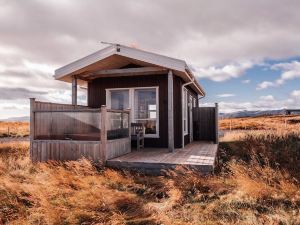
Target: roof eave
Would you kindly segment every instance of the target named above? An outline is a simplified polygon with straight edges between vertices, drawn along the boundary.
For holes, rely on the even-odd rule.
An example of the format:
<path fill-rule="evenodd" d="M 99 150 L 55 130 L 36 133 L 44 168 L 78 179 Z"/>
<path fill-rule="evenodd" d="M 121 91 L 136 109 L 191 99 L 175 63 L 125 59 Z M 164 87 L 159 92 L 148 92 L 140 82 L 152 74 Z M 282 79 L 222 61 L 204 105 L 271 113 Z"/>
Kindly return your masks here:
<path fill-rule="evenodd" d="M 193 82 L 193 83 L 199 91 L 200 95 L 203 97 L 205 97 L 206 94 L 204 90 L 197 80 L 196 79 L 193 73 L 189 67 L 188 66 L 187 64 L 185 69 L 187 74 Z"/>
<path fill-rule="evenodd" d="M 55 70 L 54 78 L 57 80 L 59 80 L 64 77 L 80 69 L 98 61 L 114 54 L 117 52 L 116 46 L 112 45 L 107 47 L 89 55 L 83 58 L 77 60 L 73 62 Z"/>
<path fill-rule="evenodd" d="M 194 76 L 192 72 L 184 60 L 177 59 L 166 56 L 164 56 L 154 53 L 117 44 L 113 44 L 100 50 L 85 57 L 77 60 L 58 69 L 55 72 L 54 78 L 57 80 L 61 80 L 64 81 L 68 76 L 73 75 L 77 71 L 81 69 L 99 61 L 113 55 L 117 55 L 134 59 L 146 62 L 155 65 L 167 68 L 176 71 L 185 73 L 188 79 L 192 81 L 195 87 L 200 95 L 205 96 L 205 92 L 201 86 L 197 81 Z"/>

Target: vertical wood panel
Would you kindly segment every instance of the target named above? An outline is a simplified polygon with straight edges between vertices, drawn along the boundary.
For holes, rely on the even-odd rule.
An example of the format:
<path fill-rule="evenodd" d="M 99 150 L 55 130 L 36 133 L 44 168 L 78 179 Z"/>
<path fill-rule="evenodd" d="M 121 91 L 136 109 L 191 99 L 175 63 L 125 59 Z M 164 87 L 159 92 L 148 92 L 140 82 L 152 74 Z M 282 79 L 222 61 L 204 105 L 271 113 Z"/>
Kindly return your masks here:
<path fill-rule="evenodd" d="M 218 139 L 218 126 L 217 122 L 218 114 L 217 107 L 199 107 L 193 109 L 193 116 L 194 136 L 194 140 L 209 141 L 213 141 L 217 143 Z"/>
<path fill-rule="evenodd" d="M 49 140 L 34 140 L 32 144 L 33 148 L 33 162 L 39 162 L 37 161 L 44 162 L 50 160 L 64 161 L 71 160 L 77 160 L 83 157 L 87 158 L 93 161 L 98 162 L 100 158 L 98 153 L 100 148 L 100 142 L 94 141 L 96 142 L 84 141 L 71 141 Z"/>
<path fill-rule="evenodd" d="M 131 152 L 130 139 L 131 138 L 121 138 L 123 139 L 109 140 L 107 143 L 107 149 L 106 160 L 114 158 L 119 156 L 124 155 Z"/>

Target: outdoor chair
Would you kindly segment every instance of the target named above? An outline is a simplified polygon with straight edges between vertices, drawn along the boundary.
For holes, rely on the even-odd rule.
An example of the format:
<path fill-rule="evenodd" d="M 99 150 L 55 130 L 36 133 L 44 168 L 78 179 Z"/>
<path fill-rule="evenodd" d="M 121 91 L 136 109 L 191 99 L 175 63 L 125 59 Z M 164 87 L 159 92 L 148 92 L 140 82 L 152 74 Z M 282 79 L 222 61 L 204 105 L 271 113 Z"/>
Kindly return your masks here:
<path fill-rule="evenodd" d="M 144 141 L 145 131 L 144 127 L 142 123 L 131 123 L 131 140 L 136 141 L 137 145 L 137 150 L 140 150 L 140 148 L 144 148 Z"/>

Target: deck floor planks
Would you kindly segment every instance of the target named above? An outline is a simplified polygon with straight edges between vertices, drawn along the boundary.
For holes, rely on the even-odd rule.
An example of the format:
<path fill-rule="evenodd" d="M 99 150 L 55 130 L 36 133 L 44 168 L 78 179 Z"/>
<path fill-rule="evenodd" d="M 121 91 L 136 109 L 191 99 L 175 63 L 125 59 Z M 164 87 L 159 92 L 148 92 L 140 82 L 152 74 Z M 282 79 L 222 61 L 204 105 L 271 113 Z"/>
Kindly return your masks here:
<path fill-rule="evenodd" d="M 166 168 L 178 165 L 195 166 L 206 172 L 211 172 L 214 170 L 216 158 L 218 147 L 219 145 L 208 142 L 194 142 L 189 144 L 183 149 L 177 149 L 173 152 L 168 152 L 168 149 L 164 149 L 146 148 L 139 151 L 133 151 L 125 155 L 111 159 L 107 161 L 107 165 L 113 167 L 122 168 L 126 167 L 139 169 L 148 168 L 159 169 Z"/>

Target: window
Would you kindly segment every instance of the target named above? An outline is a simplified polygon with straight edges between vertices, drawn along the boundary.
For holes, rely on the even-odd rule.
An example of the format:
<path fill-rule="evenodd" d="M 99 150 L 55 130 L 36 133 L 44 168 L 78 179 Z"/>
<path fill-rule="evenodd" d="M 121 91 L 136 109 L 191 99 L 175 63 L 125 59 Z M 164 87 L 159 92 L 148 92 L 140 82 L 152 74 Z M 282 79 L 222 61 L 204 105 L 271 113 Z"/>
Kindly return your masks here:
<path fill-rule="evenodd" d="M 134 119 L 136 122 L 143 123 L 145 128 L 145 135 L 150 134 L 154 135 L 157 133 L 156 128 L 157 118 L 156 89 L 154 88 L 152 89 L 140 89 L 134 90 Z"/>
<path fill-rule="evenodd" d="M 139 123 L 143 123 L 145 128 L 145 137 L 159 137 L 159 132 L 158 125 L 159 121 L 158 100 L 158 87 L 153 87 L 149 88 L 139 88 L 117 89 L 107 89 L 107 105 L 112 109 L 124 109 L 131 108 L 132 110 L 131 121 Z"/>
<path fill-rule="evenodd" d="M 111 109 L 128 109 L 129 107 L 129 91 L 127 90 L 114 90 L 110 91 L 110 105 Z"/>
<path fill-rule="evenodd" d="M 183 127 L 184 135 L 187 135 L 188 133 L 188 115 L 187 113 L 188 109 L 187 94 L 187 89 L 184 88 L 183 91 L 183 102 L 182 100 L 183 106 L 182 105 L 183 111 Z"/>

